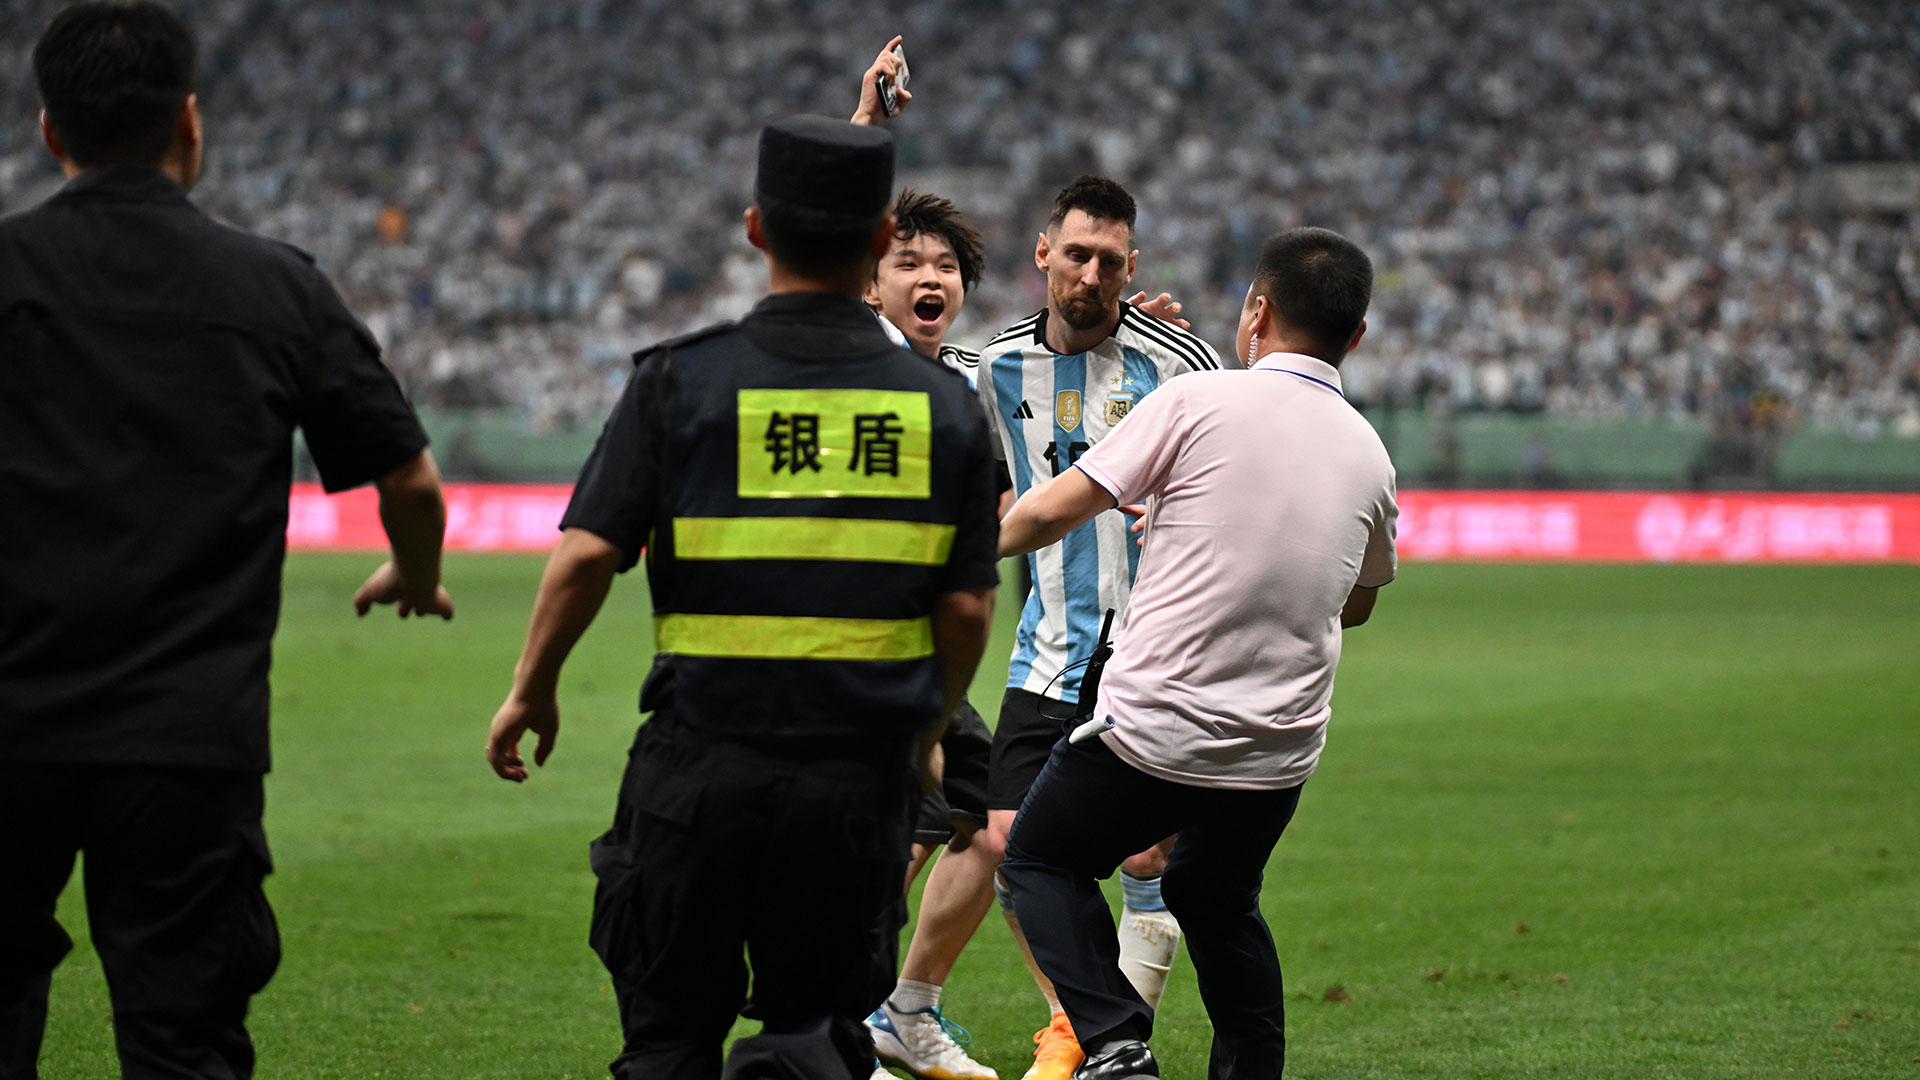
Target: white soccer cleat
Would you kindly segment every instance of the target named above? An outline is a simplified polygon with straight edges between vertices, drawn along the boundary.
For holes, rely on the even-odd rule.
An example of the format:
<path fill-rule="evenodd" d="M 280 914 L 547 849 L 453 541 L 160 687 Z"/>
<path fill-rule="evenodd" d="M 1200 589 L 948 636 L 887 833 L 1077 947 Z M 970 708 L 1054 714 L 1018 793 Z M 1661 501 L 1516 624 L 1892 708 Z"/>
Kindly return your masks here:
<path fill-rule="evenodd" d="M 870 1080 L 896 1080 L 896 1077 L 882 1065 L 876 1061 L 875 1068 Z"/>
<path fill-rule="evenodd" d="M 1123 907 L 1119 930 L 1120 966 L 1122 972 L 1149 1007 L 1157 1011 L 1181 937 L 1178 921 L 1167 911 L 1141 911 Z"/>
<path fill-rule="evenodd" d="M 971 1059 L 960 1044 L 971 1040 L 965 1029 L 945 1018 L 937 1006 L 913 1012 L 897 1012 L 888 1002 L 876 1009 L 866 1022 L 872 1034 L 876 1053 L 882 1062 L 906 1070 L 921 1080 L 1000 1080 L 994 1070 Z M 884 1073 L 876 1073 L 873 1080 L 879 1080 Z"/>

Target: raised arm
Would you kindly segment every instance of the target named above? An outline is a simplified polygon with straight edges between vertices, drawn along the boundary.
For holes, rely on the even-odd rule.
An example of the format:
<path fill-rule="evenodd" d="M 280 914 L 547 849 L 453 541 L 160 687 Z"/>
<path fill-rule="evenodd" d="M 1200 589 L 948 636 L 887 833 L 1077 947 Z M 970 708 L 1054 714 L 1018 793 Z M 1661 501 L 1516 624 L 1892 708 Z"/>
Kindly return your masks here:
<path fill-rule="evenodd" d="M 895 36 L 884 47 L 863 76 L 858 105 L 851 119 L 854 124 L 885 124 L 889 119 L 881 104 L 877 80 L 882 77 L 895 81 L 899 107 L 902 112 L 913 97 L 911 92 L 897 85 L 897 78 L 901 65 L 901 59 L 892 51 L 903 42 L 903 37 Z"/>

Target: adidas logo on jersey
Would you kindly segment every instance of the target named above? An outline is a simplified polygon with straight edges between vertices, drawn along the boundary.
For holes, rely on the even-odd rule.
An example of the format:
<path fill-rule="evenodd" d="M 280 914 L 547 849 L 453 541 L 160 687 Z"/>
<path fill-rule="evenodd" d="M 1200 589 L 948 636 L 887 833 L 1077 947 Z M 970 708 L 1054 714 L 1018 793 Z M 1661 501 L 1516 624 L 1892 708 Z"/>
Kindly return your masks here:
<path fill-rule="evenodd" d="M 1012 417 L 1015 419 L 1030 419 L 1034 418 L 1034 414 L 1028 402 L 1023 399 L 1017 409 L 1013 412 Z"/>

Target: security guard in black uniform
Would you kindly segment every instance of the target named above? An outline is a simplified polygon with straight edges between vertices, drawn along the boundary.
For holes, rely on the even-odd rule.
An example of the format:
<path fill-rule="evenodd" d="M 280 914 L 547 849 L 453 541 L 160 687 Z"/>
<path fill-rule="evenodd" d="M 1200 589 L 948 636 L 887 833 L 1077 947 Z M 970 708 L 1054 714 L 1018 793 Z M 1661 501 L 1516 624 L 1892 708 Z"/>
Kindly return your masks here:
<path fill-rule="evenodd" d="M 995 464 L 982 414 L 963 377 L 890 342 L 859 297 L 891 239 L 892 138 L 878 129 L 805 116 L 765 128 L 747 237 L 768 255 L 771 293 L 744 318 L 645 350 L 583 472 L 541 586 L 512 692 L 494 720 L 487 756 L 501 777 L 524 780 L 520 735 L 537 733 L 536 763 L 545 763 L 558 729 L 555 688 L 561 663 L 602 602 L 614 576 L 645 554 L 655 611 L 655 661 L 640 698 L 651 717 L 637 735 L 611 827 L 591 848 L 598 886 L 590 940 L 613 976 L 627 1041 L 611 1072 L 635 1080 L 712 1080 L 721 1073 L 721 1044 L 738 1014 L 764 1020 L 764 1034 L 735 1045 L 728 1077 L 868 1078 L 874 1057 L 863 1020 L 891 989 L 900 895 L 915 802 L 934 774 L 933 750 L 984 649 L 996 580 Z"/>
<path fill-rule="evenodd" d="M 263 824 L 264 776 L 269 766 L 269 668 L 280 599 L 296 426 L 329 491 L 376 483 L 395 556 L 361 587 L 354 604 L 397 603 L 404 613 L 453 615 L 440 578 L 444 503 L 426 435 L 369 335 L 308 256 L 212 220 L 188 199 L 203 157 L 193 33 L 172 11 L 143 0 L 73 4 L 51 18 L 32 52 L 45 142 L 70 180 L 42 205 L 0 221 L 0 736 L 8 766 L 0 797 L 7 833 L 0 892 L 0 1080 L 36 1077 L 53 971 L 73 945 L 55 910 L 81 851 L 91 940 L 107 976 L 122 1077 L 248 1078 L 256 1064 L 244 1017 L 280 959 L 281 941 L 261 883 L 272 865 Z"/>

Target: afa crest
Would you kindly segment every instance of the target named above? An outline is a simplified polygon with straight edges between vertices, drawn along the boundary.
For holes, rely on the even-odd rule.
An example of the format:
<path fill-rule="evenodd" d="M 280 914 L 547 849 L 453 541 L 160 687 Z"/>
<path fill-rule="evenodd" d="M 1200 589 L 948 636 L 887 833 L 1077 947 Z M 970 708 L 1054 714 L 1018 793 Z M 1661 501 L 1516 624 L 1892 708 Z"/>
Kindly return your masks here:
<path fill-rule="evenodd" d="M 1119 424 L 1129 413 L 1134 400 L 1134 394 L 1110 394 L 1107 399 L 1106 408 L 1106 421 L 1110 427 Z"/>
<path fill-rule="evenodd" d="M 1060 428 L 1070 431 L 1080 426 L 1082 410 L 1082 393 L 1076 390 L 1064 390 L 1056 393 L 1055 414 L 1057 423 Z"/>

